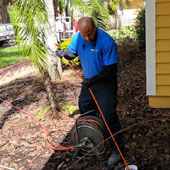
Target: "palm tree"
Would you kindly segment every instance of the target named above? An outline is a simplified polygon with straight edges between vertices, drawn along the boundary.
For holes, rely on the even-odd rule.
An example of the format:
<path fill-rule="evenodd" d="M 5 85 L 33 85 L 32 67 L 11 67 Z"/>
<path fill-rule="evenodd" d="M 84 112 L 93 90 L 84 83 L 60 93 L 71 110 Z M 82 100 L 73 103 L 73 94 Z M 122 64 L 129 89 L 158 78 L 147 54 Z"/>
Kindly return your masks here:
<path fill-rule="evenodd" d="M 114 11 L 115 21 L 116 35 L 116 40 L 118 40 L 119 36 L 119 24 L 118 13 L 118 9 L 123 10 L 124 8 L 124 6 L 129 6 L 130 4 L 130 0 L 110 0 L 110 6 L 113 11 Z"/>
<path fill-rule="evenodd" d="M 17 27 L 16 26 L 16 31 L 18 39 L 23 41 L 24 45 L 24 55 L 29 57 L 30 59 L 39 70 L 43 77 L 45 86 L 47 91 L 52 113 L 58 117 L 60 112 L 60 108 L 54 93 L 52 86 L 52 81 L 56 79 L 56 78 L 60 78 L 61 70 L 61 61 L 56 57 L 54 52 L 55 48 L 54 43 L 57 43 L 56 37 L 56 33 L 54 13 L 54 8 L 53 1 L 56 5 L 58 4 L 62 5 L 62 9 L 64 4 L 68 5 L 72 2 L 61 0 L 34 0 L 36 1 L 28 0 L 16 0 L 13 6 L 13 10 L 15 11 L 15 15 L 13 19 L 14 23 L 19 23 Z M 92 15 L 93 14 L 97 16 L 97 14 L 101 13 L 102 9 L 102 5 L 101 0 L 98 1 L 97 5 L 95 0 L 90 0 L 90 4 L 87 2 L 83 2 L 83 4 L 81 0 L 77 0 L 73 2 L 83 6 L 83 11 L 88 12 Z M 92 12 L 95 7 L 99 11 Z M 98 21 L 102 20 L 98 16 Z M 55 5 L 55 9 L 57 9 L 56 7 Z M 87 7 L 89 8 L 87 11 Z"/>
<path fill-rule="evenodd" d="M 23 53 L 25 56 L 29 56 L 30 59 L 39 70 L 43 77 L 45 86 L 47 91 L 52 113 L 58 117 L 60 112 L 60 108 L 54 93 L 52 86 L 52 81 L 57 79 L 55 78 L 60 78 L 61 70 L 61 61 L 56 57 L 54 52 L 55 48 L 54 43 L 58 42 L 56 41 L 56 33 L 54 13 L 54 8 L 56 12 L 57 7 L 52 3 L 59 4 L 59 6 L 63 8 L 65 4 L 67 7 L 69 3 L 70 4 L 76 7 L 81 6 L 81 10 L 85 13 L 93 17 L 97 22 L 99 27 L 103 27 L 103 29 L 105 25 L 103 21 L 107 13 L 107 9 L 103 5 L 103 1 L 101 0 L 58 0 L 34 0 L 36 1 L 28 0 L 15 0 L 15 3 L 13 5 L 13 10 L 15 11 L 15 15 L 13 21 L 18 24 L 16 28 L 17 38 L 23 41 L 24 45 L 24 51 Z"/>
<path fill-rule="evenodd" d="M 14 22 L 18 24 L 16 28 L 17 38 L 23 41 L 24 47 L 23 53 L 25 56 L 29 56 L 30 59 L 34 64 L 43 76 L 44 82 L 48 96 L 49 102 L 50 103 L 52 116 L 58 118 L 60 117 L 60 108 L 57 101 L 55 94 L 53 90 L 52 81 L 57 79 L 55 78 L 60 78 L 61 68 L 61 62 L 55 55 L 55 45 L 53 44 L 57 42 L 56 36 L 56 32 L 54 16 L 54 11 L 53 0 L 47 0 L 46 2 L 43 0 L 34 0 L 36 1 L 28 0 L 16 0 L 12 7 L 15 12 L 14 19 L 13 17 Z"/>

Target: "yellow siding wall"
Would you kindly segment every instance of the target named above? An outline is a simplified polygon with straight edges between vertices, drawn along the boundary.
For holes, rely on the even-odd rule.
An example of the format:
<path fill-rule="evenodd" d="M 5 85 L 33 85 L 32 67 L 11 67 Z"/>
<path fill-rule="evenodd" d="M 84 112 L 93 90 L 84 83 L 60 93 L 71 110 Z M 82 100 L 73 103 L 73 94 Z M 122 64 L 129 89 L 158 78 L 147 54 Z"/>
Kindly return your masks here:
<path fill-rule="evenodd" d="M 170 97 L 164 97 L 158 96 L 156 97 L 149 97 L 149 103 L 151 107 L 156 108 L 169 108 L 170 106 Z"/>
<path fill-rule="evenodd" d="M 156 96 L 154 97 L 149 97 L 149 103 L 151 107 L 153 107 L 160 108 L 158 107 L 166 108 L 170 108 L 170 0 L 156 0 Z"/>

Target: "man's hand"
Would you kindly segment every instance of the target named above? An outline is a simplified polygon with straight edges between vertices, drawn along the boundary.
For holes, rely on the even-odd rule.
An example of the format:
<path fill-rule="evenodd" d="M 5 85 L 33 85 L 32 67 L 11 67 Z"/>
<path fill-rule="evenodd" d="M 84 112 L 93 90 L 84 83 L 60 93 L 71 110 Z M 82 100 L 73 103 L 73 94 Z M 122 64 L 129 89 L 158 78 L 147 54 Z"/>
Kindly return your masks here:
<path fill-rule="evenodd" d="M 62 58 L 64 55 L 64 50 L 63 50 L 60 48 L 59 47 L 56 51 L 56 55 L 60 58 Z"/>
<path fill-rule="evenodd" d="M 93 83 L 93 79 L 92 78 L 86 79 L 88 78 L 84 78 L 83 82 L 80 83 L 87 88 L 90 88 Z"/>

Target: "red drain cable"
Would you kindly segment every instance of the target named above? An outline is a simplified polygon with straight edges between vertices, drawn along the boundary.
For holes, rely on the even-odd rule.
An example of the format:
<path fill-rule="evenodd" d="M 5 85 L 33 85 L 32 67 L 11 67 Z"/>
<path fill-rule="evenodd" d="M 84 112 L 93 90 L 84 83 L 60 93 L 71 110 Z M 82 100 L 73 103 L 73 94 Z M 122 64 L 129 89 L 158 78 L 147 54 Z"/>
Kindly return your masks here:
<path fill-rule="evenodd" d="M 76 149 L 72 146 L 68 147 L 64 147 L 58 144 L 57 143 L 57 147 L 52 144 L 49 138 L 50 133 L 48 132 L 46 127 L 37 119 L 36 118 L 35 116 L 28 112 L 24 111 L 24 110 L 19 108 L 15 106 L 9 102 L 0 98 L 0 100 L 19 111 L 22 112 L 27 115 L 31 117 L 36 122 L 41 126 L 44 131 L 45 136 L 47 140 L 48 144 L 49 145 L 51 149 L 58 151 L 70 150 L 74 150 Z"/>

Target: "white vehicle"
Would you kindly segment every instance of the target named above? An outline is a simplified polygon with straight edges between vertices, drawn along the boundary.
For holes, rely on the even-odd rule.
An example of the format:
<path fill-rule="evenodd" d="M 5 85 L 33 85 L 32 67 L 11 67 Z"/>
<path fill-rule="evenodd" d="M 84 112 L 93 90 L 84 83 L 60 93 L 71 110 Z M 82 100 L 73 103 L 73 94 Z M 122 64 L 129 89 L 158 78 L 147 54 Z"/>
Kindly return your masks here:
<path fill-rule="evenodd" d="M 11 41 L 9 40 L 13 40 L 14 31 L 13 26 L 11 23 L 6 23 L 8 24 L 0 24 L 0 46 L 1 46 L 6 42 Z"/>
<path fill-rule="evenodd" d="M 56 17 L 56 27 L 57 37 L 57 41 L 60 42 L 63 40 L 66 40 L 73 35 L 74 31 L 72 28 L 72 26 L 71 17 Z"/>

